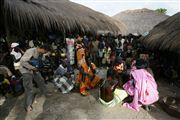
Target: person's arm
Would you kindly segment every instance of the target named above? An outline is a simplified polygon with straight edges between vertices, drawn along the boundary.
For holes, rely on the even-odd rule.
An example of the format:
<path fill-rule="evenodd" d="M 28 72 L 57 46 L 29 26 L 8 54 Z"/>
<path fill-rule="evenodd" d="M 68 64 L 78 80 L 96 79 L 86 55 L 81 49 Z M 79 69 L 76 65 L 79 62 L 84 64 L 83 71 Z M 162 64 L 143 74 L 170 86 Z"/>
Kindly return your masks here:
<path fill-rule="evenodd" d="M 96 75 L 96 65 L 93 63 L 91 63 L 91 69 L 94 75 L 95 73 Z"/>
<path fill-rule="evenodd" d="M 37 69 L 35 67 L 30 64 L 29 63 L 30 58 L 31 59 L 33 55 L 33 51 L 31 50 L 27 50 L 22 57 L 20 61 L 20 64 L 25 68 L 30 69 L 28 70 L 32 70 Z"/>

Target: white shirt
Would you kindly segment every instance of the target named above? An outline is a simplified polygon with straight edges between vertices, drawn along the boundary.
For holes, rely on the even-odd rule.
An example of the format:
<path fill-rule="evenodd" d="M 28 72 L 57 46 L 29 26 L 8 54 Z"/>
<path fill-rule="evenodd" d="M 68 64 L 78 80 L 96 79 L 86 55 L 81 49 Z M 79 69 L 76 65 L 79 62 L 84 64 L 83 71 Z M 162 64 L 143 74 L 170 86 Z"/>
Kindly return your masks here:
<path fill-rule="evenodd" d="M 22 56 L 23 55 L 19 52 L 15 52 L 14 50 L 14 48 L 11 53 L 12 56 L 13 54 L 16 60 L 17 60 L 21 58 Z"/>
<path fill-rule="evenodd" d="M 125 39 L 121 39 L 121 47 L 120 47 L 122 50 L 123 52 L 123 45 L 125 41 Z"/>

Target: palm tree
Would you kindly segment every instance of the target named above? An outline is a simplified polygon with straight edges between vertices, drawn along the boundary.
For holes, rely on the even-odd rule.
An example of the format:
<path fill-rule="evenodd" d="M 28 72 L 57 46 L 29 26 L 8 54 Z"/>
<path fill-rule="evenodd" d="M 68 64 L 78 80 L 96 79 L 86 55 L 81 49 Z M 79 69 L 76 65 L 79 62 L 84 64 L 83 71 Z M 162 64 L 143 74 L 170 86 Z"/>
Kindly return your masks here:
<path fill-rule="evenodd" d="M 159 8 L 154 11 L 156 11 L 161 14 L 166 14 L 167 13 L 167 9 L 163 8 Z"/>

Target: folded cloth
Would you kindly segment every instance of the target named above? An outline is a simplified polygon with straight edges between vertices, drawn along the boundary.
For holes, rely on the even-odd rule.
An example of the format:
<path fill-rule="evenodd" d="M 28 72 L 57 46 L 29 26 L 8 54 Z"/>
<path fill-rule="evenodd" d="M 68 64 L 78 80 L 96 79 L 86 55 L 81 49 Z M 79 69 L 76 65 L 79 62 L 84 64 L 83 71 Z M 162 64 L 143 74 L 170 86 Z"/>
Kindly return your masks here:
<path fill-rule="evenodd" d="M 64 76 L 62 77 L 58 76 L 60 77 L 56 77 L 54 80 L 55 85 L 59 90 L 60 88 L 60 91 L 64 94 L 69 92 L 74 88 L 73 79 L 72 77 L 68 79 L 68 78 Z"/>
<path fill-rule="evenodd" d="M 62 64 L 60 64 L 58 68 L 54 71 L 54 74 L 57 75 L 64 76 L 67 72 L 67 68 L 64 68 Z"/>

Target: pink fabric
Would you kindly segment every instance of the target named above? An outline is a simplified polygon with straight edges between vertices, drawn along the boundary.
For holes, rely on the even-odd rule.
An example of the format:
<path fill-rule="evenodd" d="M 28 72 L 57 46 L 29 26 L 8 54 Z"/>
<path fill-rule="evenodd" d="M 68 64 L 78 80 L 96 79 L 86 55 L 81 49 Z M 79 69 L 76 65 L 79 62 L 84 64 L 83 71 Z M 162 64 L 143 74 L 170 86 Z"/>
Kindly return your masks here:
<path fill-rule="evenodd" d="M 132 103 L 124 103 L 123 106 L 127 107 L 136 111 L 139 111 L 139 107 L 141 107 L 141 105 L 149 105 L 159 100 L 159 94 L 157 90 L 157 85 L 152 75 L 144 69 L 135 69 L 131 71 L 131 73 L 134 79 L 134 86 L 133 86 L 132 82 L 129 81 L 123 85 L 123 88 L 130 94 L 128 95 L 134 96 Z"/>
<path fill-rule="evenodd" d="M 123 87 L 130 96 L 133 96 L 134 94 L 134 88 L 133 84 L 134 80 L 129 80 L 128 82 L 123 85 Z"/>

